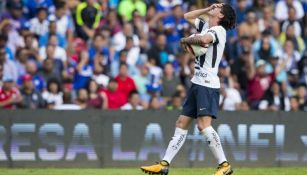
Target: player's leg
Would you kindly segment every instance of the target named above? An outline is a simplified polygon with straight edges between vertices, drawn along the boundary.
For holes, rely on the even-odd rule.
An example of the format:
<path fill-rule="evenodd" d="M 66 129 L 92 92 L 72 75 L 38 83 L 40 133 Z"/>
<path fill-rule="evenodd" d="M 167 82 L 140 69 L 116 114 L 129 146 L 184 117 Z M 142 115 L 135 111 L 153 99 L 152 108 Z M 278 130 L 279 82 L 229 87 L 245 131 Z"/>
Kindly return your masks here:
<path fill-rule="evenodd" d="M 192 85 L 187 94 L 187 98 L 184 103 L 183 105 L 182 116 L 181 114 L 176 122 L 176 127 L 174 135 L 167 148 L 164 158 L 157 164 L 150 166 L 144 166 L 140 169 L 147 173 L 152 174 L 162 174 L 167 175 L 168 173 L 168 169 L 169 165 L 184 143 L 186 139 L 186 136 L 188 131 L 188 127 L 193 119 L 192 117 L 196 116 L 196 100 L 194 91 L 195 87 L 196 86 Z"/>
<path fill-rule="evenodd" d="M 203 136 L 206 138 L 209 148 L 217 161 L 219 165 L 217 170 L 215 174 L 213 175 L 229 175 L 233 172 L 230 165 L 227 160 L 224 153 L 220 139 L 218 134 L 211 125 L 212 121 L 212 117 L 210 116 L 203 116 L 197 118 L 197 124 L 198 128 Z"/>
<path fill-rule="evenodd" d="M 182 115 L 181 114 L 176 122 L 176 127 L 174 135 L 169 143 L 169 144 L 164 157 L 162 160 L 167 162 L 169 165 L 173 159 L 180 149 L 184 143 L 185 142 L 188 131 L 188 127 L 192 121 L 193 119 L 193 118 Z"/>
<path fill-rule="evenodd" d="M 176 155 L 177 154 L 184 143 L 185 142 L 188 131 L 188 127 L 192 121 L 194 119 L 193 118 L 182 115 L 180 115 L 176 122 L 176 127 L 174 135 L 169 143 L 169 144 L 165 153 L 165 155 L 161 161 L 154 165 L 141 167 L 141 170 L 146 173 L 152 174 L 156 174 L 167 175 L 168 173 L 168 169 L 171 162 Z"/>
<path fill-rule="evenodd" d="M 208 145 L 211 151 L 219 164 L 218 169 L 214 175 L 228 175 L 232 174 L 232 170 L 225 156 L 219 136 L 212 126 L 212 119 L 217 117 L 217 115 L 219 107 L 219 89 L 210 88 L 202 86 L 199 86 L 197 91 L 198 97 L 202 97 L 201 98 L 197 98 L 197 124 L 198 128 L 203 136 L 206 138 Z"/>

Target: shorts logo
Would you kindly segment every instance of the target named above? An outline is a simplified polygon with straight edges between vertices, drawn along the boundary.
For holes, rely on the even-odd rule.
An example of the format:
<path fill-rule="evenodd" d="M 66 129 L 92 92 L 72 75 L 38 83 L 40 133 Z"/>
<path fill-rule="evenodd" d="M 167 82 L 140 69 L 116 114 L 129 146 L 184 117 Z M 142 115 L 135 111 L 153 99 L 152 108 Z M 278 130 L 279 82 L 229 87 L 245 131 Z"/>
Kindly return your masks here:
<path fill-rule="evenodd" d="M 201 108 L 198 110 L 203 111 L 201 110 L 206 110 L 206 108 Z"/>

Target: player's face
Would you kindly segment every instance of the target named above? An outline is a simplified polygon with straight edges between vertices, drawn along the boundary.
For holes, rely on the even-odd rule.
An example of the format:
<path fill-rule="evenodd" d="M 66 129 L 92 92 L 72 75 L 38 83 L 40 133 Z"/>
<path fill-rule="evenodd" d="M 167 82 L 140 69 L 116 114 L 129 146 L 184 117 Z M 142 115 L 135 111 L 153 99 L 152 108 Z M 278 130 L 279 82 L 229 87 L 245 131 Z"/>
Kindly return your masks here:
<path fill-rule="evenodd" d="M 213 17 L 220 17 L 224 14 L 221 13 L 222 9 L 223 8 L 214 8 L 213 10 L 209 11 L 209 15 Z"/>

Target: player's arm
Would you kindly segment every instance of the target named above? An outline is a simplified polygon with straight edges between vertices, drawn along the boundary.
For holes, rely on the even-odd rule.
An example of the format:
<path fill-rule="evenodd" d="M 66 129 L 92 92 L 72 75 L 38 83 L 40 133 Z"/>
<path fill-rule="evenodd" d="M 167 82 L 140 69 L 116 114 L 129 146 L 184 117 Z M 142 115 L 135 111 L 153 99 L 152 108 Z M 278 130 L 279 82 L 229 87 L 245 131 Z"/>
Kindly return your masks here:
<path fill-rule="evenodd" d="M 211 6 L 204 9 L 200 9 L 188 12 L 184 14 L 185 21 L 186 19 L 190 24 L 194 25 L 195 19 L 202 15 L 207 14 L 208 14 L 209 11 L 215 9 L 213 8 L 218 8 L 222 7 L 223 4 L 212 4 Z"/>
<path fill-rule="evenodd" d="M 213 43 L 214 39 L 212 35 L 208 33 L 204 35 L 198 35 L 191 37 L 182 38 L 180 41 L 181 45 L 184 45 L 188 44 L 193 45 L 199 45 L 203 46 L 207 45 L 211 43 Z"/>

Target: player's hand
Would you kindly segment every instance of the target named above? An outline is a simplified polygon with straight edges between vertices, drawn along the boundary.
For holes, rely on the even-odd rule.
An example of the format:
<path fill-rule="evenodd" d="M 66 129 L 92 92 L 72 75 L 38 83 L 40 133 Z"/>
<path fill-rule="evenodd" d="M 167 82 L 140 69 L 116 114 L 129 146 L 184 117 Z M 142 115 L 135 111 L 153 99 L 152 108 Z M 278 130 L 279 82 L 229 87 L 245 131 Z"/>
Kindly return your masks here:
<path fill-rule="evenodd" d="M 184 41 L 184 39 L 183 37 L 180 41 L 180 45 L 182 49 L 186 52 L 188 52 L 187 45 Z"/>
<path fill-rule="evenodd" d="M 216 4 L 212 4 L 210 7 L 210 10 L 212 10 L 216 8 L 222 8 L 223 4 L 224 3 L 214 3 Z"/>

